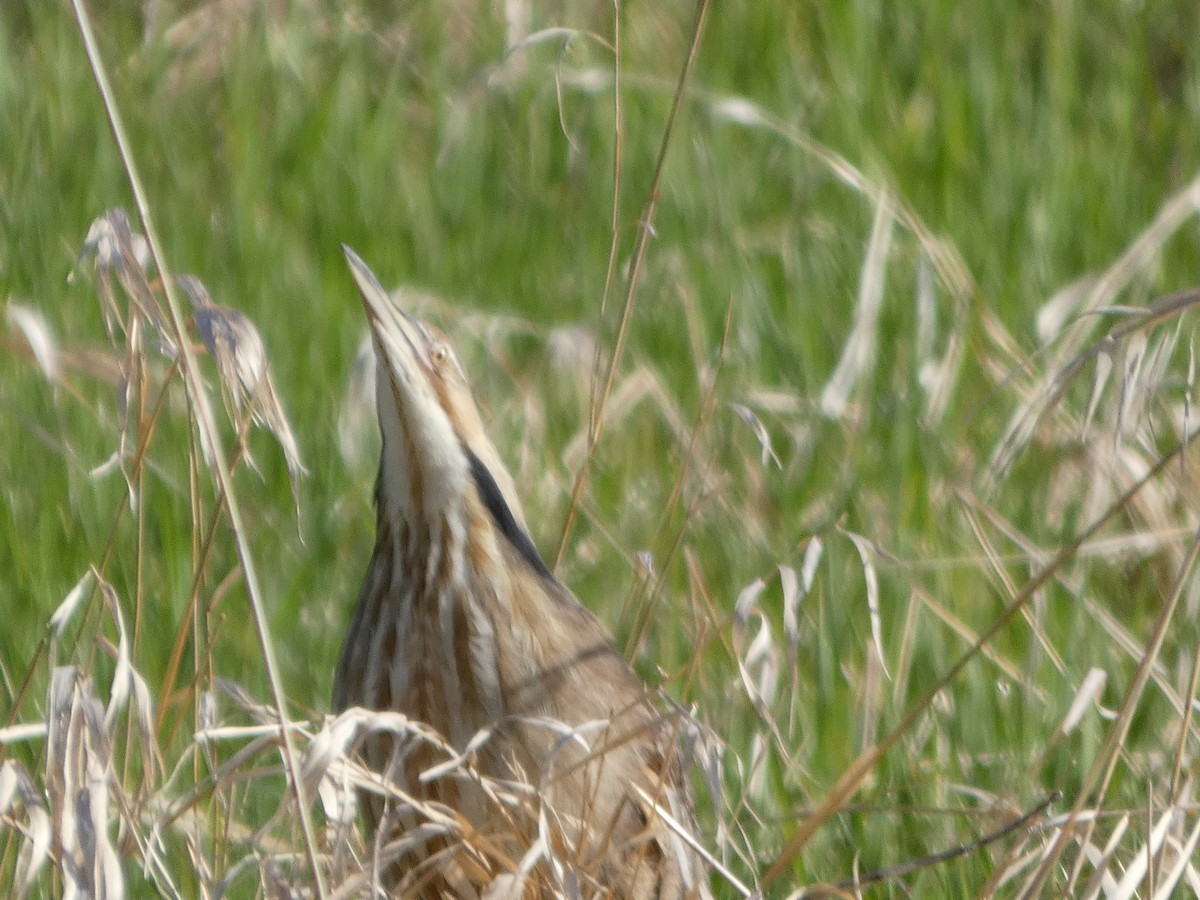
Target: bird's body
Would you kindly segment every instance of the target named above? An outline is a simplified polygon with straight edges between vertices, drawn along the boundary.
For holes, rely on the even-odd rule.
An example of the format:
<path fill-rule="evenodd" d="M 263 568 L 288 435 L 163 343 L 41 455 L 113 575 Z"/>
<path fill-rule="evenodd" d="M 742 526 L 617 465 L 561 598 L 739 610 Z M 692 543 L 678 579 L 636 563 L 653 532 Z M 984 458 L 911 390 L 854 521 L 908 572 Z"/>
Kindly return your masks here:
<path fill-rule="evenodd" d="M 377 401 L 383 445 L 378 485 L 376 548 L 336 673 L 334 706 L 399 712 L 434 729 L 456 754 L 470 753 L 469 773 L 453 779 L 420 777 L 447 757 L 428 744 L 376 736 L 364 744 L 365 761 L 413 799 L 437 805 L 459 823 L 459 843 L 443 835 L 412 844 L 396 868 L 396 891 L 427 896 L 482 896 L 501 876 L 512 879 L 530 853 L 552 861 L 523 874 L 525 896 L 550 896 L 570 881 L 583 895 L 666 900 L 707 895 L 698 859 L 677 831 L 691 827 L 691 799 L 677 753 L 675 723 L 663 717 L 598 620 L 550 573 L 530 539 L 513 483 L 485 432 L 465 377 L 443 334 L 403 313 L 357 256 L 346 253 L 370 318 L 377 359 Z M 412 832 L 422 824 L 410 807 L 391 817 L 377 797 L 367 810 L 373 826 Z M 498 800 L 496 785 L 524 788 L 524 802 Z"/>

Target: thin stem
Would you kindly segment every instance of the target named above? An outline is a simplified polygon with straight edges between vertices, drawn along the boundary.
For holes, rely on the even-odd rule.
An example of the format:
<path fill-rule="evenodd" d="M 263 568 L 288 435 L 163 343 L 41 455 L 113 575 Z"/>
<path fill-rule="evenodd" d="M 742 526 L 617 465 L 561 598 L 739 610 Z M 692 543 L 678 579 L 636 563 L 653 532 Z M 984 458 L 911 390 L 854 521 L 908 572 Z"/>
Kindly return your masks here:
<path fill-rule="evenodd" d="M 298 756 L 294 746 L 279 672 L 273 649 L 256 569 L 251 554 L 238 500 L 234 494 L 223 447 L 208 404 L 204 400 L 205 388 L 185 326 L 181 308 L 151 216 L 149 204 L 134 162 L 132 148 L 104 69 L 89 17 L 82 0 L 72 0 L 77 25 L 130 185 L 138 215 L 166 295 L 169 319 L 182 360 L 182 370 L 202 444 L 208 450 L 220 492 L 223 496 L 242 569 L 253 618 L 279 723 L 285 764 L 298 806 L 306 853 L 311 868 L 318 898 L 327 897 L 323 877 L 318 861 L 315 834 L 302 780 Z"/>
<path fill-rule="evenodd" d="M 688 55 L 678 80 L 670 112 L 667 119 L 648 199 L 639 223 L 625 299 L 612 356 L 599 398 L 594 400 L 589 422 L 587 449 L 581 466 L 576 475 L 558 549 L 555 556 L 554 568 L 558 567 L 570 537 L 590 471 L 591 460 L 602 435 L 607 403 L 611 395 L 619 368 L 638 290 L 644 261 L 650 238 L 654 233 L 653 224 L 660 195 L 660 187 L 672 138 L 695 59 L 697 55 L 711 0 L 700 0 Z M 613 242 L 604 297 L 606 302 L 615 267 L 615 252 L 618 241 L 617 220 L 618 180 L 614 189 Z M 614 42 L 618 52 L 613 55 L 619 72 L 619 45 Z M 614 84 L 619 96 L 619 81 Z"/>

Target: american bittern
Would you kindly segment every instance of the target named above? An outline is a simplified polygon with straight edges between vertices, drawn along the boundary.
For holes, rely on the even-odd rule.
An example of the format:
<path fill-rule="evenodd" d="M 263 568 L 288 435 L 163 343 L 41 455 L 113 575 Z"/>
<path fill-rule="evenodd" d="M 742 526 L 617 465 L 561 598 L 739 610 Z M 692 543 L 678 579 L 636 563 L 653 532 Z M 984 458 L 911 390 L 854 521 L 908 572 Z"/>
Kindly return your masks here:
<path fill-rule="evenodd" d="M 470 746 L 476 777 L 525 787 L 526 804 L 500 803 L 480 783 L 418 777 L 439 759 L 430 751 L 376 735 L 363 748 L 367 764 L 398 784 L 406 796 L 447 806 L 469 830 L 459 849 L 443 838 L 403 857 L 393 890 L 425 896 L 481 895 L 501 875 L 511 875 L 538 839 L 556 866 L 539 865 L 524 882 L 524 895 L 548 896 L 568 883 L 585 896 L 673 899 L 708 895 L 700 860 L 677 831 L 691 826 L 691 796 L 679 761 L 673 723 L 663 716 L 599 622 L 549 570 L 530 539 L 514 484 L 485 431 L 462 368 L 442 332 L 406 314 L 354 252 L 344 248 L 369 318 L 377 360 L 377 403 L 383 450 L 377 483 L 377 543 L 335 676 L 334 706 L 396 711 L 430 725 L 460 754 L 483 728 L 489 737 Z M 413 827 L 411 811 L 392 823 L 377 798 L 368 798 L 367 818 L 373 829 Z"/>

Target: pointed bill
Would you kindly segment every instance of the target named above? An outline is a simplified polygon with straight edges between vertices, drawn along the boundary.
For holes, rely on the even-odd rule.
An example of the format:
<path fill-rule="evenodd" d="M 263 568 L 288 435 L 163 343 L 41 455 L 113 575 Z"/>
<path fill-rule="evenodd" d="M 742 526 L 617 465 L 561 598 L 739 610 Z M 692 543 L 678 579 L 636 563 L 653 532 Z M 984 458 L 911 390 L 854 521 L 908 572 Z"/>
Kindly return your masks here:
<path fill-rule="evenodd" d="M 369 312 L 376 316 L 381 315 L 385 311 L 390 311 L 392 304 L 391 297 L 368 266 L 354 250 L 343 243 L 342 248 L 349 267 Z"/>
<path fill-rule="evenodd" d="M 415 321 L 400 308 L 390 292 L 385 289 L 372 271 L 353 249 L 343 243 L 342 248 L 364 304 L 371 328 L 377 339 L 387 346 L 397 343 L 396 338 L 401 335 L 407 345 L 407 351 L 427 369 L 429 368 L 427 353 L 424 349 L 426 342 L 417 329 Z"/>

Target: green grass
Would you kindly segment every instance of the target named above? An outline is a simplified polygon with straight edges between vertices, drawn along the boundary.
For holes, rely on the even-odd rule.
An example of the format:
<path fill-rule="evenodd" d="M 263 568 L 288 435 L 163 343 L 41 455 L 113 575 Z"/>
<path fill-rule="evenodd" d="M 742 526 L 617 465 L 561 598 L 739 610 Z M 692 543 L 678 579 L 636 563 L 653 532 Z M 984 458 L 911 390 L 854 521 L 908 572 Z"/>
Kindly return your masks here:
<path fill-rule="evenodd" d="M 645 616 L 635 553 L 650 550 L 661 583 L 634 661 L 649 680 L 695 667 L 668 683 L 726 743 L 722 812 L 700 790 L 704 837 L 716 849 L 718 815 L 737 825 L 721 849 L 744 882 L 761 875 L 862 749 L 889 732 L 971 643 L 933 612 L 935 605 L 978 636 L 1027 580 L 1178 439 L 1194 326 L 1188 310 L 1145 335 L 1178 338 L 1132 421 L 1119 422 L 1120 386 L 1109 383 L 1090 431 L 1082 430 L 1094 369 L 1085 367 L 1002 478 L 990 479 L 992 454 L 1029 390 L 1122 319 L 1091 316 L 1092 334 L 1038 343 L 1037 313 L 1060 288 L 1110 267 L 1200 170 L 1200 70 L 1188 39 L 1200 25 L 1195 4 L 1060 3 L 1047 6 L 784 3 L 714 4 L 675 132 L 619 376 L 661 387 L 608 423 L 559 573 L 625 644 Z M 613 39 L 612 11 L 603 4 L 532 4 L 530 27 L 579 29 L 571 43 L 543 42 L 505 63 L 504 4 L 469 3 L 398 16 L 385 3 L 229 13 L 186 45 L 163 36 L 189 12 L 167 7 L 146 44 L 138 4 L 123 3 L 95 24 L 171 270 L 199 274 L 217 302 L 242 310 L 257 324 L 307 468 L 296 519 L 284 458 L 266 433 L 250 438 L 262 474 L 235 472 L 293 716 L 326 713 L 334 662 L 372 545 L 372 459 L 343 460 L 336 439 L 348 368 L 365 325 L 338 245 L 351 244 L 388 284 L 410 284 L 435 298 L 419 310 L 452 333 L 524 495 L 536 543 L 551 557 L 561 536 L 578 459 L 563 452 L 586 429 L 590 353 L 555 363 L 553 338 L 581 325 L 611 352 L 629 259 L 694 18 L 689 4 L 629 4 L 623 14 L 618 282 L 600 318 L 613 215 L 612 55 L 585 31 Z M 1054 736 L 1089 668 L 1107 672 L 1102 706 L 1119 707 L 1175 579 L 1186 578 L 1185 599 L 1168 625 L 1156 676 L 1186 697 L 1198 636 L 1186 550 L 1195 519 L 1194 461 L 1167 469 L 1096 537 L 1147 541 L 1090 550 L 1066 562 L 889 750 L 848 804 L 819 827 L 772 890 L 842 879 L 972 841 L 1062 789 L 1055 813 L 1071 807 L 1114 725 L 1090 706 L 1075 732 Z M 116 450 L 120 427 L 114 388 L 71 366 L 49 385 L 11 324 L 0 346 L 0 677 L 0 715 L 17 723 L 43 720 L 50 664 L 35 654 L 56 605 L 114 538 L 106 572 L 137 635 L 133 662 L 167 712 L 159 738 L 171 766 L 196 730 L 192 698 L 161 684 L 192 586 L 198 538 L 188 468 L 199 463 L 178 378 L 154 436 L 136 517 L 124 512 L 125 480 L 88 474 Z M 0 8 L 0 298 L 41 311 L 63 348 L 112 357 L 87 272 L 67 283 L 90 220 L 132 199 L 69 7 L 17 1 Z M 970 275 L 963 290 L 933 276 L 927 250 L 908 227 L 894 226 L 874 352 L 841 419 L 821 414 L 821 396 L 849 337 L 875 212 L 874 195 L 842 182 L 812 146 L 843 157 L 949 248 Z M 1144 851 L 1148 818 L 1195 799 L 1170 781 L 1184 720 L 1153 680 L 1138 702 L 1109 789 L 1086 806 L 1131 816 L 1115 857 L 1123 867 Z M 234 680 L 263 704 L 270 696 L 241 581 L 218 593 L 237 560 L 224 522 L 200 580 L 205 640 L 188 640 L 179 692 L 195 673 Z M 748 778 L 753 734 L 766 734 L 732 659 L 734 599 L 757 577 L 778 687 L 766 706 L 792 762 L 773 746 L 760 781 Z M 963 857 L 885 881 L 879 896 L 975 896 L 1015 855 L 1055 841 L 1054 830 L 1009 836 Z M 1200 233 L 1187 215 L 1178 230 L 1149 238 L 1154 253 L 1104 305 L 1143 306 L 1156 296 L 1193 286 Z M 58 662 L 83 665 L 104 698 L 113 667 L 93 638 L 117 635 L 94 601 L 57 647 Z M 814 535 L 825 543 L 790 664 L 777 566 L 799 567 Z M 235 819 L 257 828 L 272 814 L 279 781 L 221 794 Z M 930 417 L 920 371 L 959 341 L 945 412 Z M 875 657 L 863 564 L 847 532 L 875 546 L 884 676 Z M 727 404 L 749 405 L 763 421 L 781 464 L 761 466 L 758 440 Z M 12 827 L 0 832 L 0 885 L 12 883 L 20 840 Z M 46 767 L 38 740 L 0 746 L 35 774 Z M 921 345 L 917 293 L 932 276 L 932 344 Z M 780 123 L 779 130 L 730 120 L 729 96 Z M 152 895 L 132 845 L 122 849 L 131 895 Z M 714 372 L 716 402 L 686 463 L 686 447 Z M 231 865 L 247 848 L 213 834 L 212 857 Z M 1049 885 L 1063 891 L 1079 845 L 1070 844 Z M 213 515 L 211 480 L 196 473 L 203 523 Z M 190 868 L 181 839 L 168 840 L 172 871 Z M 1182 842 L 1197 819 L 1190 807 L 1170 833 Z M 1197 733 L 1188 720 L 1183 760 L 1195 760 Z M 1114 814 L 1090 838 L 1100 848 L 1116 826 Z M 134 755 L 118 718 L 117 760 Z M 733 304 L 728 346 L 718 360 L 727 305 Z M 1154 868 L 1158 885 L 1175 858 L 1169 849 Z M 1029 867 L 998 890 L 1014 896 Z M 247 719 L 223 702 L 222 722 Z M 681 500 L 666 505 L 683 469 Z"/>

